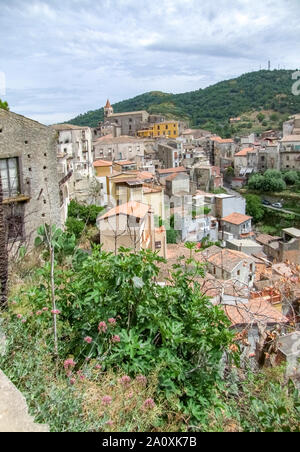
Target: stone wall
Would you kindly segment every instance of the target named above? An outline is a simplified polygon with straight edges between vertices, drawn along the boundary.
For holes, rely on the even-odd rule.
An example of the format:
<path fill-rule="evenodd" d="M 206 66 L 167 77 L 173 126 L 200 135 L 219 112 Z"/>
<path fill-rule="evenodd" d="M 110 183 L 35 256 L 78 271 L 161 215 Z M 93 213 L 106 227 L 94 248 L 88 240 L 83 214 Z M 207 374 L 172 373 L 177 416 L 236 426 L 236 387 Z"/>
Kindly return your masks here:
<path fill-rule="evenodd" d="M 14 158 L 18 158 L 19 184 L 20 196 L 12 203 L 18 207 L 23 206 L 24 224 L 24 232 L 23 237 L 32 244 L 37 228 L 43 224 L 51 222 L 61 227 L 59 192 L 57 167 L 56 144 L 56 132 L 49 127 L 40 124 L 22 116 L 4 110 L 0 110 L 0 159 Z M 6 200 L 8 209 L 11 208 L 10 200 Z"/>

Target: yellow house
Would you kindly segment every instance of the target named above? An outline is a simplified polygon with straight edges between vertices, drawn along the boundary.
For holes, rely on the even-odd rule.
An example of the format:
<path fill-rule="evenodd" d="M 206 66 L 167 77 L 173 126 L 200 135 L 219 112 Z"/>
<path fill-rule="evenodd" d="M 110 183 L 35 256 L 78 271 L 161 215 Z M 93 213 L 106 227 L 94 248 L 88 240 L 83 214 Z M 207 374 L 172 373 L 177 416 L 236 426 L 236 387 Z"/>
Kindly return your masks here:
<path fill-rule="evenodd" d="M 141 138 L 157 138 L 161 137 L 172 138 L 177 138 L 179 135 L 179 122 L 177 121 L 164 121 L 166 122 L 161 122 L 153 124 L 152 125 L 149 129 L 140 130 L 137 132 L 137 136 Z"/>

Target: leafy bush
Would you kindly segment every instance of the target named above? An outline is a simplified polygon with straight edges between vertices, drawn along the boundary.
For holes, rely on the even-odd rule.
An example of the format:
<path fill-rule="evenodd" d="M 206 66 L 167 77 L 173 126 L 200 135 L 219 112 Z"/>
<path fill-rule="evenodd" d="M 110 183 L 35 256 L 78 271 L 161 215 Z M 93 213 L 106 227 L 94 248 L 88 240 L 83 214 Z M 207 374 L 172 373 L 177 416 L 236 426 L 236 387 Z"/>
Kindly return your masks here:
<path fill-rule="evenodd" d="M 117 366 L 132 377 L 139 374 L 148 375 L 157 371 L 159 383 L 158 390 L 168 398 L 176 398 L 180 410 L 196 419 L 200 419 L 202 410 L 209 405 L 215 396 L 215 390 L 223 384 L 221 361 L 225 351 L 230 355 L 229 348 L 234 335 L 228 330 L 229 322 L 223 311 L 218 306 L 213 306 L 207 297 L 201 295 L 200 286 L 193 280 L 198 274 L 205 276 L 202 267 L 191 259 L 188 262 L 189 270 L 184 271 L 180 265 L 175 266 L 172 283 L 163 287 L 154 283 L 159 271 L 156 264 L 163 260 L 156 255 L 148 251 L 133 254 L 121 249 L 117 256 L 99 251 L 97 247 L 91 256 L 87 257 L 77 270 L 55 268 L 56 302 L 59 313 L 58 334 L 64 339 L 60 341 L 60 356 L 64 359 L 71 355 L 81 368 L 86 359 L 95 359 L 105 371 Z M 38 310 L 36 315 L 30 316 L 28 312 L 23 312 L 24 328 L 23 336 L 39 329 L 51 330 L 52 317 L 49 311 L 49 286 L 50 268 L 46 264 L 39 272 L 41 283 L 21 296 L 27 300 L 26 305 Z M 51 347 L 52 337 L 44 337 Z"/>
<path fill-rule="evenodd" d="M 283 176 L 285 182 L 289 185 L 293 185 L 297 183 L 299 181 L 298 177 L 298 173 L 295 171 L 291 171 L 293 170 L 286 172 Z"/>
<path fill-rule="evenodd" d="M 267 170 L 264 175 L 256 174 L 251 177 L 249 181 L 248 186 L 251 190 L 256 190 L 262 192 L 280 192 L 286 190 L 286 184 L 282 177 L 282 175 L 279 171 L 275 170 Z"/>
<path fill-rule="evenodd" d="M 264 210 L 263 206 L 262 206 L 260 197 L 255 195 L 247 195 L 246 198 L 246 210 L 247 214 L 253 217 L 254 222 L 258 222 L 263 219 L 265 211 Z"/>
<path fill-rule="evenodd" d="M 73 217 L 68 217 L 65 224 L 67 232 L 70 234 L 74 235 L 78 240 L 81 236 L 85 227 L 85 223 L 81 220 L 77 219 Z"/>
<path fill-rule="evenodd" d="M 86 206 L 78 203 L 76 201 L 72 200 L 69 205 L 68 212 L 68 217 L 74 218 L 83 222 L 88 225 L 94 226 L 96 224 L 96 220 L 98 216 L 104 209 L 105 208 L 94 205 L 90 205 Z"/>

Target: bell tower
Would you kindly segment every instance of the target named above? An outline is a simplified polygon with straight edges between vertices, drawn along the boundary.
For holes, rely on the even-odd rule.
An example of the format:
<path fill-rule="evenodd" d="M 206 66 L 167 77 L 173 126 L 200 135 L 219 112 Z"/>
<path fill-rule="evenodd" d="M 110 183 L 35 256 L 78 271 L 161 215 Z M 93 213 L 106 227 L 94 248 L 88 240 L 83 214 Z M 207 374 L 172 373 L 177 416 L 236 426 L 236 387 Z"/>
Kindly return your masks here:
<path fill-rule="evenodd" d="M 113 107 L 111 105 L 109 100 L 107 100 L 107 102 L 104 108 L 104 117 L 107 118 L 113 114 L 114 112 Z"/>

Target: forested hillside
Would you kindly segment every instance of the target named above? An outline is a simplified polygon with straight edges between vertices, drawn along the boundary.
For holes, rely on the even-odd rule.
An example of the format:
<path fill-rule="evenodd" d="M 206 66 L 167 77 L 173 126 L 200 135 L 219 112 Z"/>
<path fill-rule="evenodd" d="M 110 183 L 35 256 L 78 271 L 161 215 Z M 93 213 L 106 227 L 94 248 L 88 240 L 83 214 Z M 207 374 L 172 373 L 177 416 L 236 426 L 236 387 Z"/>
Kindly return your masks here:
<path fill-rule="evenodd" d="M 191 92 L 176 95 L 159 92 L 149 92 L 113 105 L 115 112 L 121 112 L 145 109 L 150 113 L 161 113 L 169 117 L 188 119 L 191 126 L 205 127 L 214 131 L 220 128 L 225 128 L 223 132 L 227 133 L 236 131 L 228 128 L 229 118 L 245 114 L 249 115 L 253 112 L 270 111 L 278 115 L 270 122 L 270 118 L 266 118 L 262 127 L 277 126 L 289 115 L 300 111 L 300 96 L 292 95 L 292 86 L 294 82 L 292 78 L 293 70 L 280 70 L 268 71 L 264 70 L 245 74 L 235 79 L 224 81 L 206 88 Z M 89 112 L 72 119 L 69 123 L 94 127 L 103 119 L 103 107 L 98 110 Z M 246 116 L 243 126 L 238 128 L 251 129 L 253 125 Z"/>

